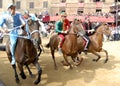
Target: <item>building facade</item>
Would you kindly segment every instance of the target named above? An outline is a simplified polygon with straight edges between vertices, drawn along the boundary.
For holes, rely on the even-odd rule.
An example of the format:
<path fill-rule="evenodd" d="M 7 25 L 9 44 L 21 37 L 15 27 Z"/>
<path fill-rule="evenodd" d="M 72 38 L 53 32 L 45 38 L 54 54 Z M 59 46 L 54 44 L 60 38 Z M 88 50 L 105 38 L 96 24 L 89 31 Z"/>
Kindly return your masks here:
<path fill-rule="evenodd" d="M 114 2 L 114 0 L 5 0 L 0 0 L 0 12 L 5 11 L 7 8 L 8 4 L 13 2 L 14 1 L 14 2 L 16 5 L 18 11 L 23 12 L 25 11 L 23 10 L 29 10 L 29 11 L 34 13 L 38 13 L 38 14 L 42 12 L 47 12 L 51 15 L 55 15 L 60 13 L 62 11 L 66 11 L 68 15 L 81 15 L 82 13 L 86 13 L 84 14 L 89 13 L 101 12 L 105 13 L 104 12 L 106 13 L 109 12 L 110 8 L 110 7 Z"/>

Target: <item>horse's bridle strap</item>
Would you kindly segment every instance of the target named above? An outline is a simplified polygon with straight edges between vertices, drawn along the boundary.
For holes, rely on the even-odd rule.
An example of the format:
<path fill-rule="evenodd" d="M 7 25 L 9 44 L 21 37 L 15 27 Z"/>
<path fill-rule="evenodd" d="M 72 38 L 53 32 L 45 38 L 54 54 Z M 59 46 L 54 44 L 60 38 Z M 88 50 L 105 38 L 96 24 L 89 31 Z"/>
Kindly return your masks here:
<path fill-rule="evenodd" d="M 39 32 L 39 30 L 34 30 L 29 34 L 31 35 L 36 32 L 40 33 Z"/>

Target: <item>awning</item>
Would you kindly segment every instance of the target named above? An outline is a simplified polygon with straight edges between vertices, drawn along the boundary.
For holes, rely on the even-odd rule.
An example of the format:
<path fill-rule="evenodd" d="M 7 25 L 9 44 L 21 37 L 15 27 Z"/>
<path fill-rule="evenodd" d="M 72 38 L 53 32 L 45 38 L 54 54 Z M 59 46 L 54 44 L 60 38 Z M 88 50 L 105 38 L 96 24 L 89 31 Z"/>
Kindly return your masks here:
<path fill-rule="evenodd" d="M 114 22 L 114 18 L 112 17 L 106 17 L 108 18 L 101 16 L 102 17 L 98 17 L 92 16 L 91 18 L 90 16 L 90 21 L 93 22 Z"/>

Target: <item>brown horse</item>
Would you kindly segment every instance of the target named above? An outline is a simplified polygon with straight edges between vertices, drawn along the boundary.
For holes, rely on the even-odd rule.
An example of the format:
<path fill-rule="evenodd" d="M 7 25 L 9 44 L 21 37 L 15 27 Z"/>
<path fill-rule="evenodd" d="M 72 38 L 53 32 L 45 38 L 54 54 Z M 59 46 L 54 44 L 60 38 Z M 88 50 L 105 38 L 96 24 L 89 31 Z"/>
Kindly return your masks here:
<path fill-rule="evenodd" d="M 96 59 L 94 59 L 92 60 L 97 62 L 101 57 L 97 52 L 105 52 L 106 54 L 106 58 L 104 62 L 105 63 L 107 63 L 108 59 L 108 52 L 102 48 L 103 44 L 103 34 L 110 35 L 111 35 L 111 30 L 110 32 L 109 25 L 104 23 L 100 25 L 99 24 L 99 28 L 98 26 L 97 28 L 93 35 L 89 36 L 90 40 L 89 49 L 88 47 L 88 52 L 92 53 L 97 56 L 99 57 Z M 79 50 L 77 51 L 81 52 L 84 51 L 84 43 L 85 43 L 83 38 L 80 36 L 76 39 L 78 40 L 77 43 L 78 41 L 77 45 Z"/>
<path fill-rule="evenodd" d="M 77 28 L 76 24 L 73 24 L 71 27 L 70 31 L 69 32 L 65 37 L 65 40 L 62 46 L 62 50 L 63 56 L 65 61 L 62 61 L 63 65 L 70 66 L 70 68 L 72 68 L 71 64 L 68 62 L 67 57 L 67 56 L 71 56 L 72 60 L 75 61 L 74 58 L 76 58 L 78 54 L 78 46 L 76 46 L 77 44 L 77 37 L 78 39 L 77 33 L 79 29 Z M 57 67 L 54 54 L 55 50 L 58 49 L 59 38 L 58 35 L 53 35 L 50 39 L 49 43 L 45 46 L 48 47 L 50 47 L 51 52 L 53 60 L 54 60 L 54 64 L 56 70 L 57 68 Z M 80 64 L 82 60 L 77 63 Z M 81 28 L 83 27 L 78 27 Z"/>
<path fill-rule="evenodd" d="M 76 62 L 75 60 L 78 55 L 78 53 L 83 52 L 84 50 L 84 43 L 85 43 L 84 39 L 80 36 L 79 37 L 78 31 L 79 33 L 81 29 L 79 28 L 84 28 L 81 25 L 81 23 L 77 24 L 77 25 L 73 23 L 71 27 L 71 29 L 69 33 L 65 36 L 65 40 L 62 47 L 63 56 L 65 60 L 65 62 L 63 62 L 63 64 L 68 66 L 69 64 L 70 68 L 72 68 L 71 64 L 68 62 L 67 57 L 67 56 L 71 56 L 72 60 L 75 62 Z M 103 33 L 110 34 L 110 31 L 108 25 L 104 24 L 100 25 L 94 34 L 95 35 L 93 35 L 89 37 L 91 41 L 88 51 L 98 56 L 98 58 L 93 60 L 94 61 L 98 61 L 101 57 L 100 55 L 95 52 L 105 51 L 104 52 L 106 53 L 106 57 L 105 64 L 108 60 L 108 54 L 106 50 L 102 49 Z M 54 63 L 55 69 L 57 68 L 55 60 L 55 56 L 54 55 L 55 49 L 59 48 L 57 47 L 58 45 L 59 39 L 57 35 L 55 35 L 51 37 L 49 42 L 46 46 L 46 47 L 50 47 L 53 60 L 54 60 Z M 82 61 L 82 59 L 80 59 L 78 64 L 80 64 Z"/>
<path fill-rule="evenodd" d="M 32 74 L 32 73 L 29 68 L 28 65 L 32 63 L 33 64 L 34 64 L 38 71 L 38 76 L 35 82 L 34 83 L 34 84 L 38 84 L 41 80 L 42 69 L 41 68 L 38 62 L 38 58 L 37 51 L 35 47 L 36 44 L 37 46 L 36 41 L 39 41 L 39 36 L 40 38 L 38 31 L 36 30 L 39 30 L 39 25 L 38 21 L 34 21 L 31 19 L 30 18 L 27 22 L 29 26 L 29 31 L 31 38 L 32 39 L 28 39 L 22 38 L 22 36 L 18 38 L 15 51 L 15 55 L 17 64 L 20 72 L 20 77 L 21 75 L 22 79 L 26 79 L 26 75 L 25 75 L 23 67 L 24 65 L 27 66 L 28 70 L 31 76 Z M 8 58 L 10 61 L 11 63 L 11 57 L 10 46 L 10 42 L 9 39 L 6 45 L 6 50 Z M 17 73 L 16 66 L 17 65 L 12 65 L 13 69 L 14 69 L 15 77 L 16 82 L 19 83 L 20 81 Z"/>

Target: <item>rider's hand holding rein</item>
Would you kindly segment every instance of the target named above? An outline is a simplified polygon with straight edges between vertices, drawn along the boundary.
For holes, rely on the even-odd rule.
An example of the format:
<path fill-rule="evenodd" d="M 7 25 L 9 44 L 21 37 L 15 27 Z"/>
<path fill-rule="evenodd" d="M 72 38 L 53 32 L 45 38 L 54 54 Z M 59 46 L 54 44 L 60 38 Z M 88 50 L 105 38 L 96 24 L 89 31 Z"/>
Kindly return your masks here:
<path fill-rule="evenodd" d="M 88 33 L 92 33 L 96 30 L 92 29 L 87 31 Z"/>
<path fill-rule="evenodd" d="M 60 33 L 67 34 L 68 32 L 68 30 L 64 31 L 63 31 Z"/>
<path fill-rule="evenodd" d="M 1 26 L 0 28 L 0 32 L 3 33 L 5 32 L 4 29 L 3 30 Z"/>

